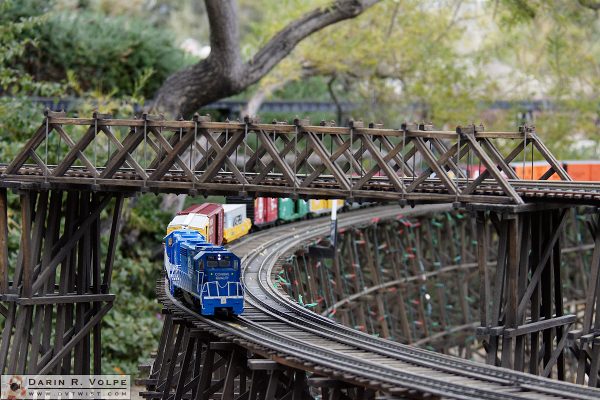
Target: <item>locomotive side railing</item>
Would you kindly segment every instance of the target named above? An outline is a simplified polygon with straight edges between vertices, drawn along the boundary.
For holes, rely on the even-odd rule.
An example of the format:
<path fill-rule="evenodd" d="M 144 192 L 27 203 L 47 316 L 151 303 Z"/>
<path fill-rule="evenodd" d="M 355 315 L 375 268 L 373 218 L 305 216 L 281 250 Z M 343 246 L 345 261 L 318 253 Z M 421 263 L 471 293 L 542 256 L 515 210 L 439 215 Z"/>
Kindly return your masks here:
<path fill-rule="evenodd" d="M 212 281 L 204 283 L 202 291 L 202 296 L 209 298 L 216 298 L 225 296 L 228 297 L 243 297 L 244 291 L 243 284 L 240 282 L 228 282 L 224 285 L 220 285 L 218 281 Z"/>

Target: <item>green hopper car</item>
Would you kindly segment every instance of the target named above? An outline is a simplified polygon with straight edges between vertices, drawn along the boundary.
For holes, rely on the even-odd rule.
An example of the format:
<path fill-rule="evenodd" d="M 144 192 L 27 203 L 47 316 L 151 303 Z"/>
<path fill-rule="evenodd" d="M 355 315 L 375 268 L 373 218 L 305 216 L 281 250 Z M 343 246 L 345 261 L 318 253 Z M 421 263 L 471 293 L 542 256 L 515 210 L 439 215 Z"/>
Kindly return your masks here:
<path fill-rule="evenodd" d="M 308 202 L 302 199 L 294 200 L 290 198 L 278 198 L 278 218 L 283 221 L 292 221 L 304 218 L 308 214 L 309 210 Z"/>

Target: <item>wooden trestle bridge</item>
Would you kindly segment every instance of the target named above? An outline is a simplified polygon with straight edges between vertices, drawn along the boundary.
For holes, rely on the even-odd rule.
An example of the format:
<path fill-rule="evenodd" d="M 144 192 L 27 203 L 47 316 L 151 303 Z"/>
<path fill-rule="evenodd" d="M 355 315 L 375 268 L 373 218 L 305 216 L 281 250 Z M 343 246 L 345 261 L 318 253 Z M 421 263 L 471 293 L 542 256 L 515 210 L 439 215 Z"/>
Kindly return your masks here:
<path fill-rule="evenodd" d="M 573 182 L 531 126 L 512 132 L 488 132 L 481 126 L 462 126 L 453 131 L 440 131 L 427 124 L 405 124 L 399 130 L 353 122 L 348 128 L 296 119 L 294 123 L 214 122 L 197 115 L 192 121 L 171 121 L 145 114 L 139 119 L 116 119 L 97 113 L 91 118 L 69 118 L 63 113 L 47 112 L 45 120 L 23 148 L 0 163 L 0 292 L 3 329 L 0 339 L 0 373 L 99 373 L 101 369 L 101 322 L 116 297 L 109 291 L 124 198 L 141 192 L 327 198 L 393 202 L 393 206 L 351 212 L 341 219 L 342 228 L 411 216 L 425 216 L 462 208 L 474 242 L 470 259 L 440 266 L 449 270 L 467 268 L 479 284 L 468 289 L 457 283 L 456 292 L 479 303 L 476 334 L 485 347 L 487 365 L 379 339 L 332 322 L 285 298 L 275 276 L 288 268 L 282 259 L 310 241 L 327 235 L 326 221 L 313 220 L 254 234 L 234 245 L 236 252 L 245 257 L 248 306 L 245 316 L 234 321 L 202 318 L 187 309 L 186 304 L 165 292 L 162 280 L 156 289 L 167 316 L 157 353 L 144 381 L 147 398 L 307 398 L 319 394 L 324 398 L 418 398 L 427 396 L 461 398 L 596 398 L 600 365 L 599 227 L 596 206 L 600 205 L 600 182 Z M 586 206 L 592 256 L 585 269 L 590 272 L 580 299 L 565 299 L 563 284 L 581 271 L 568 265 L 560 269 L 565 250 L 560 246 L 573 209 Z M 411 264 L 416 277 L 427 272 L 422 265 L 445 259 L 439 252 L 416 251 L 433 245 L 425 238 L 406 250 L 412 257 L 389 253 L 387 272 L 367 273 L 374 289 L 355 287 L 355 298 L 372 295 L 379 313 L 386 313 L 385 278 L 406 281 L 398 266 Z M 418 343 L 409 313 L 396 307 L 397 326 L 380 320 L 381 335 Z M 340 321 L 349 325 L 363 313 L 342 309 L 353 297 L 343 297 L 339 287 L 330 291 L 331 303 L 320 312 L 340 310 Z M 539 158 L 549 163 L 547 173 L 521 180 L 510 164 L 527 163 Z M 348 242 L 350 262 L 336 255 L 333 268 L 343 271 L 342 261 L 354 269 L 359 263 L 355 240 Z M 8 222 L 19 224 L 21 239 L 17 254 L 9 253 Z M 101 247 L 100 214 L 111 216 L 107 248 Z M 20 197 L 20 210 L 8 210 L 9 189 Z M 586 304 L 581 316 L 570 311 L 564 300 Z M 318 299 L 316 288 L 309 288 L 306 298 Z M 446 317 L 439 317 L 446 331 L 453 330 Z M 313 276 L 310 285 L 327 281 Z M 574 361 L 575 367 L 564 365 L 567 358 Z M 298 286 L 287 294 L 298 297 Z M 559 381 L 574 379 L 579 385 Z M 402 210 L 398 205 L 418 206 Z"/>

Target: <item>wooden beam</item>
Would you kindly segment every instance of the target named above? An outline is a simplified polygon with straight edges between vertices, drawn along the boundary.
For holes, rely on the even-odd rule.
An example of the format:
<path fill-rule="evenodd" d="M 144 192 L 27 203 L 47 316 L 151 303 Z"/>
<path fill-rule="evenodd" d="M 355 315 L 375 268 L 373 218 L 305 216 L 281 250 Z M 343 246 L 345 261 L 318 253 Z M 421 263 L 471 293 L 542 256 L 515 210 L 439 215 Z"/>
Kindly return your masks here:
<path fill-rule="evenodd" d="M 16 174 L 30 156 L 30 151 L 35 151 L 37 148 L 46 138 L 54 128 L 51 126 L 47 125 L 47 117 L 42 124 L 37 130 L 34 134 L 27 142 L 20 151 L 15 157 L 8 165 L 5 170 L 5 174 Z"/>
<path fill-rule="evenodd" d="M 502 188 L 505 193 L 517 204 L 524 204 L 524 202 L 520 196 L 502 175 L 490 157 L 481 147 L 473 135 L 468 133 L 462 136 L 470 143 L 471 148 L 481 161 L 486 168 L 495 180 Z M 466 194 L 470 193 L 469 188 L 462 192 Z M 473 189 L 478 185 L 474 185 L 476 181 L 471 184 Z"/>
<path fill-rule="evenodd" d="M 418 151 L 424 159 L 428 165 L 437 175 L 450 194 L 456 195 L 458 191 L 458 187 L 456 185 L 448 176 L 438 163 L 434 155 L 431 151 L 426 145 L 422 138 L 416 138 L 414 142 L 418 149 Z"/>
<path fill-rule="evenodd" d="M 0 294 L 6 294 L 8 290 L 8 213 L 7 190 L 6 188 L 0 188 Z M 2 373 L 1 369 L 0 373 Z"/>
<path fill-rule="evenodd" d="M 107 194 L 98 205 L 96 209 L 91 211 L 89 215 L 86 215 L 80 223 L 80 224 L 74 232 L 66 233 L 61 238 L 55 246 L 58 250 L 58 251 L 49 264 L 45 266 L 33 285 L 34 292 L 38 290 L 46 281 L 51 274 L 54 274 L 56 268 L 60 262 L 64 259 L 77 243 L 82 236 L 87 232 L 92 223 L 106 206 L 112 197 Z"/>
<path fill-rule="evenodd" d="M 367 136 L 363 136 L 362 139 L 372 157 L 374 158 L 377 163 L 378 169 L 382 169 L 397 190 L 402 193 L 406 193 L 407 190 L 402 179 L 399 178 L 395 170 L 390 167 L 389 162 L 398 152 L 402 150 L 402 147 L 398 145 L 392 152 L 388 152 L 383 158 L 375 146 L 371 139 Z M 358 189 L 372 177 L 375 172 L 371 172 L 373 169 L 365 175 L 361 180 L 356 183 L 352 189 Z"/>
<path fill-rule="evenodd" d="M 473 192 L 484 180 L 491 176 L 490 171 L 486 170 L 481 172 L 479 176 L 467 187 L 463 190 L 463 194 L 469 194 Z M 531 140 L 529 137 L 524 143 L 522 142 L 514 148 L 508 156 L 504 159 L 504 163 L 509 164 L 517 156 L 523 151 L 523 147 L 527 145 Z"/>
<path fill-rule="evenodd" d="M 17 298 L 13 300 L 18 304 L 23 305 L 38 305 L 61 304 L 90 303 L 95 302 L 110 302 L 114 301 L 115 295 L 113 294 L 79 294 L 67 295 L 51 294 L 44 296 L 39 296 L 28 298 Z"/>
<path fill-rule="evenodd" d="M 47 374 L 52 371 L 57 364 L 62 361 L 63 357 L 69 352 L 87 335 L 88 335 L 92 328 L 101 321 L 102 317 L 111 309 L 113 303 L 107 303 L 86 323 L 77 332 L 57 353 L 53 355 L 52 359 L 47 362 L 43 367 L 39 369 L 39 375 Z"/>
<path fill-rule="evenodd" d="M 534 146 L 538 149 L 544 158 L 551 166 L 560 178 L 565 181 L 572 181 L 572 179 L 564 169 L 558 161 L 541 140 L 538 135 L 533 132 L 532 137 Z"/>
<path fill-rule="evenodd" d="M 330 158 L 331 156 L 323 146 L 320 140 L 315 136 L 317 135 L 311 132 L 307 132 L 306 136 L 308 142 L 320 159 L 323 164 L 332 173 L 335 178 L 337 182 L 343 190 L 351 190 L 351 183 L 347 178 L 344 173 Z"/>
<path fill-rule="evenodd" d="M 525 292 L 519 303 L 517 311 L 517 319 L 520 319 L 524 313 L 527 305 L 535 289 L 538 284 L 543 271 L 552 253 L 554 245 L 562 233 L 562 229 L 566 222 L 567 210 L 563 210 L 559 218 L 559 222 L 556 228 L 553 232 L 549 242 L 545 243 L 544 252 L 543 250 L 542 256 L 538 263 L 534 272 L 530 279 L 529 283 Z"/>

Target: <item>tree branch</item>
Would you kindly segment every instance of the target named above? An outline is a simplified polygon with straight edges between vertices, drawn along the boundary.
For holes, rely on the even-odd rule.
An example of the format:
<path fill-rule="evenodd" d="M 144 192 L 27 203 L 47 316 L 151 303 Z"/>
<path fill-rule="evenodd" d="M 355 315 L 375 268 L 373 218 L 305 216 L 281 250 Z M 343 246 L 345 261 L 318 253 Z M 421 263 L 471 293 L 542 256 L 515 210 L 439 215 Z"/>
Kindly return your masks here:
<path fill-rule="evenodd" d="M 594 0 L 578 0 L 579 4 L 582 6 L 596 11 L 600 10 L 600 1 Z"/>
<path fill-rule="evenodd" d="M 241 71 L 242 62 L 239 43 L 239 33 L 237 15 L 237 6 L 235 0 L 205 0 L 210 29 L 210 37 L 211 53 L 209 57 L 220 60 L 219 62 L 227 72 L 236 74 Z"/>
<path fill-rule="evenodd" d="M 329 93 L 331 98 L 333 101 L 336 107 L 336 121 L 338 126 L 342 126 L 342 108 L 338 98 L 334 91 L 333 86 L 334 83 L 337 77 L 335 74 L 333 74 L 327 84 Z"/>
<path fill-rule="evenodd" d="M 344 20 L 353 18 L 359 15 L 368 8 L 381 0 L 337 0 L 328 7 L 316 9 L 306 14 L 302 17 L 290 23 L 273 37 L 250 61 L 245 76 L 244 82 L 247 86 L 256 82 L 276 65 L 294 49 L 297 44 L 310 35 L 328 26 Z"/>
<path fill-rule="evenodd" d="M 205 0 L 210 29 L 211 54 L 205 59 L 194 65 L 176 72 L 167 79 L 155 95 L 154 111 L 162 111 L 175 116 L 181 115 L 188 117 L 201 107 L 219 99 L 239 93 L 252 84 L 257 82 L 270 71 L 293 50 L 296 45 L 310 35 L 332 24 L 358 16 L 365 10 L 381 0 L 335 0 L 329 7 L 316 9 L 289 24 L 274 36 L 249 62 L 244 64 L 241 58 L 236 4 L 235 0 Z"/>

